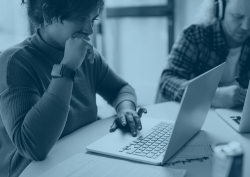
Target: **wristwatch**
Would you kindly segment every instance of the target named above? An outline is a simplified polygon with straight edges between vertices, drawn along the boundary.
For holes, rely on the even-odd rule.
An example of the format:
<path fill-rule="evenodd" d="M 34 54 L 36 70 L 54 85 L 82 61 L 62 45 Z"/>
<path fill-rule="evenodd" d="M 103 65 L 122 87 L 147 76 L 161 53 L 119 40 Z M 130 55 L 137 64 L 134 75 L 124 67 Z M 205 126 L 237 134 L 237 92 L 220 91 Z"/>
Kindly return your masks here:
<path fill-rule="evenodd" d="M 53 68 L 51 74 L 52 78 L 68 77 L 69 78 L 73 80 L 73 82 L 76 74 L 76 71 L 73 70 L 67 67 L 66 65 L 62 64 L 56 64 L 52 66 L 54 67 Z"/>

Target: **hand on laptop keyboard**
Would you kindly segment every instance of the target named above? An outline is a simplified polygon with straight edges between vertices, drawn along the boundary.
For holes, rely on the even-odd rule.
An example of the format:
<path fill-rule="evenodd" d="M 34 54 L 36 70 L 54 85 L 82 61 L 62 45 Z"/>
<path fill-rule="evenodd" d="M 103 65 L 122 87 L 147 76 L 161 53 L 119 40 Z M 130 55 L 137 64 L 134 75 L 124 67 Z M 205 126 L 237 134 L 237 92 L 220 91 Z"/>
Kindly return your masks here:
<path fill-rule="evenodd" d="M 142 135 L 141 135 L 136 139 L 131 142 L 121 149 L 120 148 L 119 152 L 124 152 L 128 154 L 140 156 L 150 158 L 156 159 L 166 151 L 172 132 L 174 124 L 165 122 L 160 122 L 160 123 L 156 125 L 153 129 L 146 132 Z"/>
<path fill-rule="evenodd" d="M 141 130 L 142 129 L 141 118 L 143 113 L 147 113 L 147 110 L 144 108 L 140 108 L 137 113 L 136 111 L 129 109 L 125 109 L 119 112 L 110 129 L 110 132 L 114 132 L 117 128 L 120 128 L 128 130 L 130 129 L 131 132 L 133 136 L 136 136 L 137 134 L 137 130 Z"/>

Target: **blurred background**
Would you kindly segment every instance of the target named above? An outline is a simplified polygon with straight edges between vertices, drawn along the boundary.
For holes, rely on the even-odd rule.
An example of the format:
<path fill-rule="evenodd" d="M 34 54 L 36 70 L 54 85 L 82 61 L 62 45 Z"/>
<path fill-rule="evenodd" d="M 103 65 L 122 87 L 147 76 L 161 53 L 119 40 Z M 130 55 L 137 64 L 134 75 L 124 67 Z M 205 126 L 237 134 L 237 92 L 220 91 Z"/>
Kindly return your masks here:
<path fill-rule="evenodd" d="M 138 106 L 142 106 L 154 104 L 158 85 L 161 73 L 166 66 L 167 62 L 168 54 L 173 44 L 184 27 L 191 24 L 196 17 L 200 6 L 204 0 L 105 0 L 105 8 L 98 23 L 95 24 L 94 31 L 91 42 L 99 51 L 103 55 L 110 66 L 116 73 L 127 81 L 134 87 L 138 97 Z M 0 52 L 7 48 L 20 42 L 32 34 L 34 30 L 27 17 L 25 6 L 21 6 L 21 0 L 0 0 Z M 98 115 L 102 118 L 110 116 L 114 114 L 114 109 L 109 106 L 100 96 L 97 96 L 97 104 L 99 109 Z"/>

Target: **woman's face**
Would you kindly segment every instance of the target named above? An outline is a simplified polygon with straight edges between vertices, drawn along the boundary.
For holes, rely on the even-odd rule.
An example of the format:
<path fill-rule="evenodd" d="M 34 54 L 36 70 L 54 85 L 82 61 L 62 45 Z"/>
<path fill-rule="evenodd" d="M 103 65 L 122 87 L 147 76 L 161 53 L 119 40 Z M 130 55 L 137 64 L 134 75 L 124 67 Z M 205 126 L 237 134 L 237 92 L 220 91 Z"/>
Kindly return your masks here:
<path fill-rule="evenodd" d="M 85 15 L 72 17 L 61 22 L 60 20 L 53 20 L 51 24 L 46 27 L 45 28 L 46 37 L 45 37 L 46 42 L 47 42 L 54 47 L 62 49 L 65 47 L 66 40 L 67 41 L 73 34 L 78 33 L 83 33 L 88 38 L 93 32 L 93 25 L 94 21 L 98 18 L 100 11 L 100 6 L 97 6 L 92 12 L 92 13 L 87 16 Z"/>

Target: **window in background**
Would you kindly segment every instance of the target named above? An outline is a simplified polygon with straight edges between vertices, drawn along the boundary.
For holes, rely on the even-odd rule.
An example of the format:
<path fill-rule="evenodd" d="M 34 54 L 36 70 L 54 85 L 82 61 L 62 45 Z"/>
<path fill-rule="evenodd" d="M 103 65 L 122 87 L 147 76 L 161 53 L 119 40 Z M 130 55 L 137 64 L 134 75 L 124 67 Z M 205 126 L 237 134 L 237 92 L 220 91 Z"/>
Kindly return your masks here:
<path fill-rule="evenodd" d="M 169 15 L 173 15 L 172 10 L 168 7 L 168 3 L 172 1 L 172 6 L 174 1 L 160 0 L 106 0 L 106 18 L 103 20 L 104 24 L 103 32 L 105 55 L 110 66 L 116 73 L 127 81 L 134 87 L 138 97 L 138 105 L 140 106 L 154 104 L 160 76 L 167 63 L 167 57 L 169 49 L 169 39 L 174 36 L 169 36 L 169 26 L 174 22 L 169 20 Z M 148 11 L 152 8 L 154 12 Z"/>
<path fill-rule="evenodd" d="M 9 47 L 21 42 L 30 35 L 29 30 L 29 24 L 27 18 L 26 12 L 26 8 L 25 6 L 21 6 L 21 1 L 11 0 L 1 0 L 0 5 L 0 52 L 4 50 Z"/>
<path fill-rule="evenodd" d="M 138 105 L 148 105 L 154 103 L 161 73 L 166 66 L 168 50 L 168 44 L 167 17 L 147 17 L 145 18 L 129 18 L 109 19 L 106 21 L 105 38 L 106 57 L 109 64 L 116 73 L 127 81 L 135 88 L 138 98 Z"/>
<path fill-rule="evenodd" d="M 175 0 L 175 39 L 179 39 L 178 38 L 183 29 L 184 28 L 196 22 L 199 18 L 199 14 L 202 9 L 201 9 L 203 2 L 208 1 L 206 0 Z"/>
<path fill-rule="evenodd" d="M 123 7 L 140 6 L 146 6 L 163 5 L 167 5 L 168 1 L 169 0 L 118 0 L 120 1 L 116 0 L 105 0 L 105 6 L 109 8 L 112 7 Z"/>

